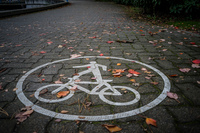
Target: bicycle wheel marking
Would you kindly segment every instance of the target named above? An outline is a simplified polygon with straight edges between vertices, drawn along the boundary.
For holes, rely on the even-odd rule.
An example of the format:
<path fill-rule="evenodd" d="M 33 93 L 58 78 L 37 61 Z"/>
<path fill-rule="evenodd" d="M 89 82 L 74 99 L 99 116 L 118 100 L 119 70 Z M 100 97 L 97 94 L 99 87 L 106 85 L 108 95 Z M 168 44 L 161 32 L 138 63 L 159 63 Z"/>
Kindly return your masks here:
<path fill-rule="evenodd" d="M 162 72 L 155 68 L 151 66 L 141 62 L 134 60 L 127 59 L 116 57 L 112 57 L 106 56 L 108 57 L 100 56 L 84 56 L 82 57 L 76 58 L 74 59 L 91 58 L 101 58 L 106 59 L 106 58 L 122 60 L 127 61 L 133 61 L 138 64 L 145 66 L 148 68 L 149 68 L 160 75 L 164 82 L 164 88 L 161 94 L 155 99 L 151 102 L 139 108 L 129 111 L 113 114 L 108 115 L 90 116 L 85 116 L 65 114 L 57 113 L 53 111 L 49 110 L 48 110 L 37 105 L 34 105 L 24 94 L 22 89 L 23 83 L 30 74 L 37 70 L 46 66 L 65 61 L 74 60 L 72 59 L 65 59 L 59 60 L 52 62 L 47 63 L 37 67 L 29 71 L 23 76 L 20 78 L 16 86 L 18 88 L 16 92 L 19 99 L 25 106 L 32 106 L 32 109 L 39 113 L 40 113 L 47 116 L 63 119 L 70 120 L 78 120 L 97 121 L 102 121 L 116 119 L 123 118 L 135 115 L 146 111 L 154 107 L 164 100 L 166 98 L 167 94 L 170 90 L 170 82 L 169 80 Z M 134 91 L 136 98 L 132 101 L 131 105 L 132 104 L 138 101 L 140 97 L 138 92 L 136 91 Z M 102 89 L 99 95 L 101 97 L 100 98 L 105 100 L 105 98 L 103 95 L 103 94 L 106 90 L 107 89 Z M 79 118 L 81 117 L 84 117 L 84 119 Z M 116 103 L 120 105 L 122 103 Z M 112 102 L 108 102 L 111 104 L 112 104 Z M 131 89 L 130 87 L 129 91 Z M 73 95 L 72 93 L 71 97 Z"/>

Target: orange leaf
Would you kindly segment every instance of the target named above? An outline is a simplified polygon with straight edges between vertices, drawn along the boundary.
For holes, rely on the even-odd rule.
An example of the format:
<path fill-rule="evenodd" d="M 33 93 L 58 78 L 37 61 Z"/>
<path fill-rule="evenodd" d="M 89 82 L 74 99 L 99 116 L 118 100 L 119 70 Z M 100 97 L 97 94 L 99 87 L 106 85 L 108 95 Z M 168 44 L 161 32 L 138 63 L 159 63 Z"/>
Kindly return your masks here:
<path fill-rule="evenodd" d="M 61 91 L 57 93 L 57 97 L 60 98 L 65 96 L 69 94 L 71 92 L 69 91 Z"/>
<path fill-rule="evenodd" d="M 111 72 L 114 73 L 123 73 L 124 71 L 124 69 L 115 69 Z"/>
<path fill-rule="evenodd" d="M 146 122 L 149 126 L 151 124 L 152 125 L 156 127 L 157 127 L 156 120 L 155 120 L 151 118 L 146 118 Z"/>
<path fill-rule="evenodd" d="M 134 79 L 130 79 L 131 82 L 136 83 L 136 80 Z"/>
<path fill-rule="evenodd" d="M 121 64 L 122 63 L 117 63 L 117 66 L 120 66 Z"/>
<path fill-rule="evenodd" d="M 138 74 L 136 75 L 140 74 L 142 74 L 132 69 L 129 69 L 128 72 L 132 74 Z"/>
<path fill-rule="evenodd" d="M 121 131 L 123 129 L 114 125 L 110 125 L 104 124 L 105 125 L 101 125 L 104 126 L 108 131 L 109 129 L 109 132 L 113 133 L 114 132 Z"/>

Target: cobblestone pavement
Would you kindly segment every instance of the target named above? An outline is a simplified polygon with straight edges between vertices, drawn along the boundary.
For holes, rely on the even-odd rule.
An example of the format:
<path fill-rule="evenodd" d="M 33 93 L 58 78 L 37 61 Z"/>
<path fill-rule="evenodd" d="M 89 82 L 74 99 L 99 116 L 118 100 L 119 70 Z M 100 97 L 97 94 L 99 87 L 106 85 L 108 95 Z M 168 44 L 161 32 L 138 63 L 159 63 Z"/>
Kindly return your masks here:
<path fill-rule="evenodd" d="M 120 133 L 145 132 L 166 133 L 164 132 L 174 133 L 178 132 L 197 133 L 200 129 L 200 77 L 198 65 L 193 65 L 192 61 L 200 58 L 200 35 L 171 27 L 167 28 L 133 20 L 126 14 L 123 6 L 108 2 L 99 2 L 91 0 L 84 1 L 78 0 L 79 1 L 72 0 L 70 5 L 51 10 L 17 16 L 0 20 L 0 88 L 0 131 L 3 133 L 10 133 L 14 132 L 19 133 L 53 133 L 57 132 L 62 133 L 103 133 L 108 131 L 102 124 L 116 125 L 121 128 Z M 63 86 L 62 91 L 67 92 L 71 89 L 69 94 L 65 97 L 57 98 L 62 94 L 50 94 L 51 91 Z M 30 106 L 34 111 L 30 116 L 25 114 L 20 116 L 20 110 L 26 106 Z M 157 123 L 157 127 L 146 124 L 145 117 L 154 119 Z M 168 91 L 178 94 L 178 101 L 165 96 Z M 96 61 L 99 65 L 99 70 L 95 67 L 86 66 L 92 61 Z M 108 95 L 113 93 L 113 89 L 123 95 Z M 103 85 L 96 88 L 96 80 Z M 129 73 L 137 73 L 131 77 L 125 76 Z M 72 90 L 71 87 L 77 85 L 79 89 Z M 74 82 L 70 82 L 69 78 L 76 77 Z M 18 122 L 14 116 L 21 120 L 26 119 L 22 122 Z M 88 94 L 88 90 L 92 90 L 96 93 Z M 71 55 L 76 56 L 82 56 L 78 58 L 71 58 Z M 189 72 L 182 72 L 178 69 L 185 70 L 189 70 Z M 117 73 L 114 73 L 119 77 L 114 77 L 112 71 Z M 149 31 L 156 34 L 150 36 Z M 117 72 L 114 69 L 121 71 L 121 75 Z M 60 101 L 67 96 L 67 100 Z M 107 66 L 107 70 L 103 67 L 101 65 Z M 74 66 L 84 66 L 86 67 L 75 67 Z M 130 72 L 129 68 L 135 71 Z M 113 86 L 110 90 L 109 85 Z M 129 100 L 133 103 L 128 104 Z M 85 72 L 83 76 L 81 72 Z M 64 110 L 66 114 L 62 114 Z"/>

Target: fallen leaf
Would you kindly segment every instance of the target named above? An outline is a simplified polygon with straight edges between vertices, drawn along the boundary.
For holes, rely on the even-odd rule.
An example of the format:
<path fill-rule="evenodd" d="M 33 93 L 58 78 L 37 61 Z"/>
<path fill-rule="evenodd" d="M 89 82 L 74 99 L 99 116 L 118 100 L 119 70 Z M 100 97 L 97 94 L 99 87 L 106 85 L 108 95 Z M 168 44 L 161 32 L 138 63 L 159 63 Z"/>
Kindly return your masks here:
<path fill-rule="evenodd" d="M 68 113 L 70 111 L 64 110 L 62 110 L 61 113 L 64 114 Z"/>
<path fill-rule="evenodd" d="M 167 49 L 163 49 L 162 51 L 167 51 Z"/>
<path fill-rule="evenodd" d="M 91 37 L 87 37 L 90 38 L 95 39 L 97 37 L 95 36 Z"/>
<path fill-rule="evenodd" d="M 13 91 L 15 91 L 19 88 L 14 88 Z"/>
<path fill-rule="evenodd" d="M 123 73 L 124 71 L 124 69 L 115 69 L 111 72 L 114 73 L 120 73 L 118 72 Z"/>
<path fill-rule="evenodd" d="M 49 45 L 53 43 L 54 42 L 50 41 L 46 43 L 50 44 Z"/>
<path fill-rule="evenodd" d="M 132 85 L 137 86 L 141 85 L 139 84 L 141 83 L 132 83 Z"/>
<path fill-rule="evenodd" d="M 57 93 L 57 97 L 60 98 L 65 96 L 69 94 L 71 92 L 69 91 L 61 91 Z"/>
<path fill-rule="evenodd" d="M 59 80 L 58 80 L 53 83 L 57 84 L 63 84 L 63 82 Z"/>
<path fill-rule="evenodd" d="M 176 74 L 172 74 L 174 75 L 168 75 L 171 77 L 177 77 L 179 75 Z"/>
<path fill-rule="evenodd" d="M 197 43 L 193 42 L 190 42 L 190 44 L 195 45 Z"/>
<path fill-rule="evenodd" d="M 179 70 L 182 72 L 188 72 L 192 69 L 188 68 L 180 68 Z"/>
<path fill-rule="evenodd" d="M 72 58 L 77 58 L 81 56 L 80 54 L 74 54 L 70 55 L 72 60 Z"/>
<path fill-rule="evenodd" d="M 200 81 L 197 81 L 198 84 L 200 84 Z"/>
<path fill-rule="evenodd" d="M 161 42 L 164 42 L 166 40 L 164 39 L 160 39 Z"/>
<path fill-rule="evenodd" d="M 152 125 L 156 127 L 157 127 L 156 120 L 155 120 L 151 118 L 146 118 L 146 122 L 148 125 Z"/>
<path fill-rule="evenodd" d="M 116 77 L 121 77 L 121 75 L 122 77 L 121 72 L 117 72 L 119 73 L 114 73 L 113 76 Z"/>
<path fill-rule="evenodd" d="M 141 68 L 142 71 L 147 71 L 147 69 L 145 68 Z"/>
<path fill-rule="evenodd" d="M 89 51 L 93 51 L 93 49 L 89 49 Z"/>
<path fill-rule="evenodd" d="M 129 78 L 133 76 L 132 74 L 128 73 L 126 76 Z"/>
<path fill-rule="evenodd" d="M 178 102 L 180 103 L 178 100 L 178 95 L 176 93 L 168 92 L 167 92 L 167 96 L 170 98 L 174 99 Z"/>
<path fill-rule="evenodd" d="M 57 118 L 59 119 L 55 119 L 55 122 L 61 122 L 61 119 Z"/>
<path fill-rule="evenodd" d="M 24 116 L 29 115 L 33 113 L 33 110 L 28 110 L 22 114 Z"/>
<path fill-rule="evenodd" d="M 46 51 L 42 51 L 39 53 L 43 54 L 47 52 Z"/>
<path fill-rule="evenodd" d="M 48 92 L 48 91 L 47 87 L 46 89 L 43 89 L 43 90 L 39 92 L 39 96 L 40 95 L 44 94 Z"/>
<path fill-rule="evenodd" d="M 80 116 L 77 118 L 84 119 L 86 118 L 82 116 Z"/>
<path fill-rule="evenodd" d="M 117 66 L 121 66 L 121 63 L 117 63 Z"/>
<path fill-rule="evenodd" d="M 76 85 L 71 88 L 70 89 L 71 91 L 75 91 L 78 90 L 77 87 L 77 85 Z"/>
<path fill-rule="evenodd" d="M 28 118 L 28 116 L 22 115 L 24 112 L 21 112 L 17 114 L 16 113 L 15 118 L 18 120 L 16 121 L 22 122 Z"/>
<path fill-rule="evenodd" d="M 192 67 L 195 68 L 200 68 L 199 64 L 192 64 Z"/>
<path fill-rule="evenodd" d="M 105 124 L 101 126 L 105 127 L 108 131 L 109 129 L 109 132 L 113 133 L 114 132 L 121 131 L 123 129 L 119 127 L 118 126 Z"/>
<path fill-rule="evenodd" d="M 195 64 L 200 64 L 200 59 L 196 59 L 196 60 L 191 61 Z"/>
<path fill-rule="evenodd" d="M 68 47 L 68 49 L 73 49 L 73 47 Z"/>
<path fill-rule="evenodd" d="M 102 52 L 100 55 L 101 56 L 103 56 Z"/>
<path fill-rule="evenodd" d="M 150 82 L 151 84 L 156 85 L 159 83 L 157 82 Z"/>
<path fill-rule="evenodd" d="M 145 78 L 147 79 L 151 79 L 151 77 L 146 76 Z"/>
<path fill-rule="evenodd" d="M 94 80 L 97 78 L 95 77 L 90 78 L 93 80 Z"/>
<path fill-rule="evenodd" d="M 136 80 L 134 79 L 130 79 L 131 82 L 136 83 Z"/>
<path fill-rule="evenodd" d="M 107 41 L 107 43 L 112 44 L 110 43 L 114 43 L 114 41 Z"/>
<path fill-rule="evenodd" d="M 142 74 L 132 69 L 129 69 L 128 72 L 132 74 L 138 74 L 136 75 Z"/>
<path fill-rule="evenodd" d="M 60 45 L 59 44 L 58 48 L 62 48 L 64 46 Z"/>

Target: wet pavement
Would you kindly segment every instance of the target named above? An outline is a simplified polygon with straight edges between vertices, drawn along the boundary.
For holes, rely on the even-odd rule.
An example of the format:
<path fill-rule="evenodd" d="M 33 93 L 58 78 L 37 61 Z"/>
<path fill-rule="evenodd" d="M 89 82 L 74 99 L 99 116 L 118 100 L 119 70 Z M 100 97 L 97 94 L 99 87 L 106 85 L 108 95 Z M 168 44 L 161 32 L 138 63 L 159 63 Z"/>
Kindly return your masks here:
<path fill-rule="evenodd" d="M 121 128 L 120 133 L 145 132 L 153 132 L 158 133 L 162 132 L 177 133 L 181 133 L 185 132 L 196 133 L 200 131 L 200 101 L 199 97 L 200 91 L 200 70 L 198 64 L 200 57 L 200 35 L 190 32 L 177 29 L 172 26 L 166 27 L 158 26 L 132 19 L 125 11 L 124 6 L 109 2 L 101 2 L 90 0 L 72 0 L 70 5 L 50 10 L 17 16 L 3 19 L 0 20 L 0 85 L 0 131 L 7 133 L 21 133 L 25 132 L 48 133 L 96 133 L 109 132 L 102 124 L 115 125 Z M 145 123 L 146 118 L 156 119 L 157 127 Z M 179 96 L 176 100 L 168 97 L 166 92 L 171 92 Z"/>

